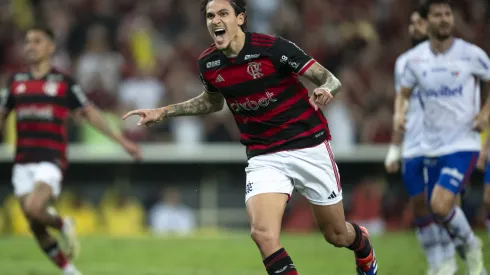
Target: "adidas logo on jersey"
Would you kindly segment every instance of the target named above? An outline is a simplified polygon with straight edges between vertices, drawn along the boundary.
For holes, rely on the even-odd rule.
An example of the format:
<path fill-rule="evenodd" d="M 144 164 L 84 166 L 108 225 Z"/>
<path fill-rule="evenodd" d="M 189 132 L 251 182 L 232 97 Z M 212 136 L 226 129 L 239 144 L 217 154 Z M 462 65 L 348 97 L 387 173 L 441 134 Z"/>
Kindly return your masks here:
<path fill-rule="evenodd" d="M 216 83 L 220 83 L 225 81 L 225 79 L 220 75 L 218 75 L 215 81 Z"/>

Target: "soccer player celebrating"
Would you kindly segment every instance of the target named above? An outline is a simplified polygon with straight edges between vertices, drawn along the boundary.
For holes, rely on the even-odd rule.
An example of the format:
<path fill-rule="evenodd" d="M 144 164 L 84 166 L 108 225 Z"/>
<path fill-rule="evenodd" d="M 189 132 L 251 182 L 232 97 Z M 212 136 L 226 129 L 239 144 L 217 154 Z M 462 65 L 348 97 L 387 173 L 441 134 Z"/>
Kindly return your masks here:
<path fill-rule="evenodd" d="M 393 131 L 392 142 L 384 163 L 389 173 L 398 173 L 400 157 L 403 157 L 402 170 L 403 182 L 410 197 L 410 204 L 416 226 L 418 239 L 426 255 L 429 268 L 428 274 L 453 274 L 457 268 L 457 264 L 454 257 L 454 246 L 450 237 L 445 228 L 435 222 L 426 204 L 426 191 L 423 172 L 424 149 L 421 145 L 423 136 L 423 110 L 419 96 L 420 90 L 415 86 L 410 99 L 410 105 L 406 115 L 407 123 L 405 132 Z M 427 21 L 422 18 L 418 12 L 413 12 L 410 17 L 409 32 L 412 39 L 412 46 L 414 47 L 427 40 Z M 407 51 L 397 58 L 395 66 L 395 89 L 398 93 L 400 89 L 400 79 L 407 62 L 407 58 L 410 51 Z"/>
<path fill-rule="evenodd" d="M 11 110 L 16 112 L 17 144 L 15 162 L 12 179 L 15 195 L 19 198 L 22 209 L 29 222 L 33 234 L 40 246 L 51 260 L 67 275 L 77 275 L 81 274 L 70 261 L 76 255 L 78 248 L 75 224 L 71 218 L 61 218 L 50 205 L 60 194 L 63 171 L 67 165 L 66 154 L 67 144 L 66 123 L 70 111 L 85 116 L 89 123 L 106 135 L 119 142 L 124 149 L 136 159 L 140 159 L 140 151 L 137 145 L 127 140 L 109 128 L 100 111 L 88 101 L 81 89 L 72 78 L 58 71 L 52 67 L 51 58 L 55 50 L 54 34 L 50 29 L 40 26 L 29 28 L 25 36 L 25 53 L 29 68 L 28 72 L 21 72 L 13 74 L 8 83 L 8 87 L 0 92 L 0 128 Z M 57 241 L 48 231 L 48 227 L 59 230 L 67 250 L 62 252 Z"/>
<path fill-rule="evenodd" d="M 490 88 L 490 61 L 485 52 L 476 46 L 465 41 L 453 37 L 454 19 L 450 1 L 446 0 L 429 0 L 421 8 L 421 16 L 428 20 L 429 41 L 420 44 L 408 53 L 407 62 L 400 82 L 401 87 L 396 99 L 394 123 L 397 131 L 404 131 L 406 126 L 406 109 L 411 107 L 410 98 L 415 87 L 419 88 L 424 118 L 423 135 L 421 145 L 425 152 L 424 167 L 430 208 L 436 220 L 447 228 L 450 234 L 464 244 L 467 268 L 470 275 L 480 275 L 484 270 L 481 244 L 475 235 L 460 207 L 456 205 L 457 196 L 474 168 L 481 145 L 479 132 L 488 124 L 490 109 L 490 100 L 486 101 L 484 107 L 480 110 L 480 94 L 479 79 L 486 81 L 486 88 Z"/>
<path fill-rule="evenodd" d="M 132 115 L 140 116 L 139 125 L 150 125 L 171 117 L 209 114 L 221 110 L 225 101 L 233 114 L 241 133 L 241 141 L 246 147 L 248 159 L 246 190 L 246 206 L 251 225 L 251 234 L 260 251 L 268 274 L 298 274 L 296 268 L 288 254 L 281 244 L 279 238 L 284 210 L 293 190 L 296 189 L 310 201 L 316 221 L 326 240 L 337 247 L 346 247 L 355 252 L 358 274 L 377 274 L 377 262 L 366 230 L 356 224 L 345 221 L 339 173 L 329 142 L 330 136 L 326 120 L 318 106 L 327 105 L 340 90 L 341 84 L 332 74 L 291 42 L 282 38 L 244 31 L 247 17 L 245 0 L 202 0 L 202 7 L 210 34 L 214 41 L 213 45 L 202 53 L 199 59 L 199 67 L 204 88 L 203 94 L 182 103 L 156 109 L 134 110 L 125 115 L 124 119 Z M 319 86 L 310 97 L 298 79 L 298 75 L 302 75 Z"/>

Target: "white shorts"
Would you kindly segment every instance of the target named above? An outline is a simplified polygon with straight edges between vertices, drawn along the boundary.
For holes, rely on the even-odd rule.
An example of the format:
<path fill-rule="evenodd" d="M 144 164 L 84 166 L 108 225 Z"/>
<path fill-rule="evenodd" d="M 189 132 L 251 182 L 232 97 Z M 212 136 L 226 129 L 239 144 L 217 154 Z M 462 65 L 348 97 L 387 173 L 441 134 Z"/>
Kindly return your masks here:
<path fill-rule="evenodd" d="M 293 190 L 295 189 L 305 197 L 313 204 L 318 205 L 330 205 L 335 204 L 342 200 L 342 190 L 340 182 L 340 178 L 337 165 L 334 160 L 334 156 L 328 140 L 319 145 L 309 148 L 274 153 L 257 156 L 249 159 L 246 170 L 246 196 L 245 201 L 256 195 L 266 193 L 283 193 L 291 196 Z"/>
<path fill-rule="evenodd" d="M 58 197 L 61 191 L 62 172 L 59 167 L 54 164 L 50 162 L 41 162 L 38 163 L 14 164 L 13 170 L 12 181 L 15 195 L 19 197 L 30 193 L 34 190 L 36 182 L 42 182 L 47 184 L 52 187 L 53 197 Z"/>

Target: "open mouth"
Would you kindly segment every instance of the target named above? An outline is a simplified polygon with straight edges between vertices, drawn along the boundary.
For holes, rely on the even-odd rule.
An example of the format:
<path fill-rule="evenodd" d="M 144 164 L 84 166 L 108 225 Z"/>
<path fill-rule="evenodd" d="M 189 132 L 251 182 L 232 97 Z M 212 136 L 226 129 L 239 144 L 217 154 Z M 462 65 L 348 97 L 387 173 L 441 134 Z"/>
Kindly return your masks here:
<path fill-rule="evenodd" d="M 226 33 L 226 30 L 223 28 L 216 28 L 215 30 L 214 28 L 214 33 L 218 41 L 222 41 L 223 40 Z"/>

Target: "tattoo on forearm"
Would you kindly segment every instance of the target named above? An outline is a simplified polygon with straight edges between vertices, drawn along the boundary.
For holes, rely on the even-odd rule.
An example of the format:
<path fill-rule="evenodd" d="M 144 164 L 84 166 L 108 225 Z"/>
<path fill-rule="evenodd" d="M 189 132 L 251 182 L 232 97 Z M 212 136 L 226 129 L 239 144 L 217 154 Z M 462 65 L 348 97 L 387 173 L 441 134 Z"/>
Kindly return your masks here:
<path fill-rule="evenodd" d="M 164 117 L 188 116 L 197 115 L 204 115 L 219 111 L 223 108 L 224 100 L 223 96 L 219 93 L 213 94 L 207 92 L 203 92 L 202 94 L 185 102 L 177 104 L 171 105 L 165 109 L 164 113 Z"/>
<path fill-rule="evenodd" d="M 341 85 L 340 81 L 329 71 L 318 63 L 316 62 L 305 72 L 304 76 L 308 79 L 315 84 L 319 86 L 319 88 L 323 88 L 329 91 L 333 95 L 337 94 L 340 91 Z"/>

